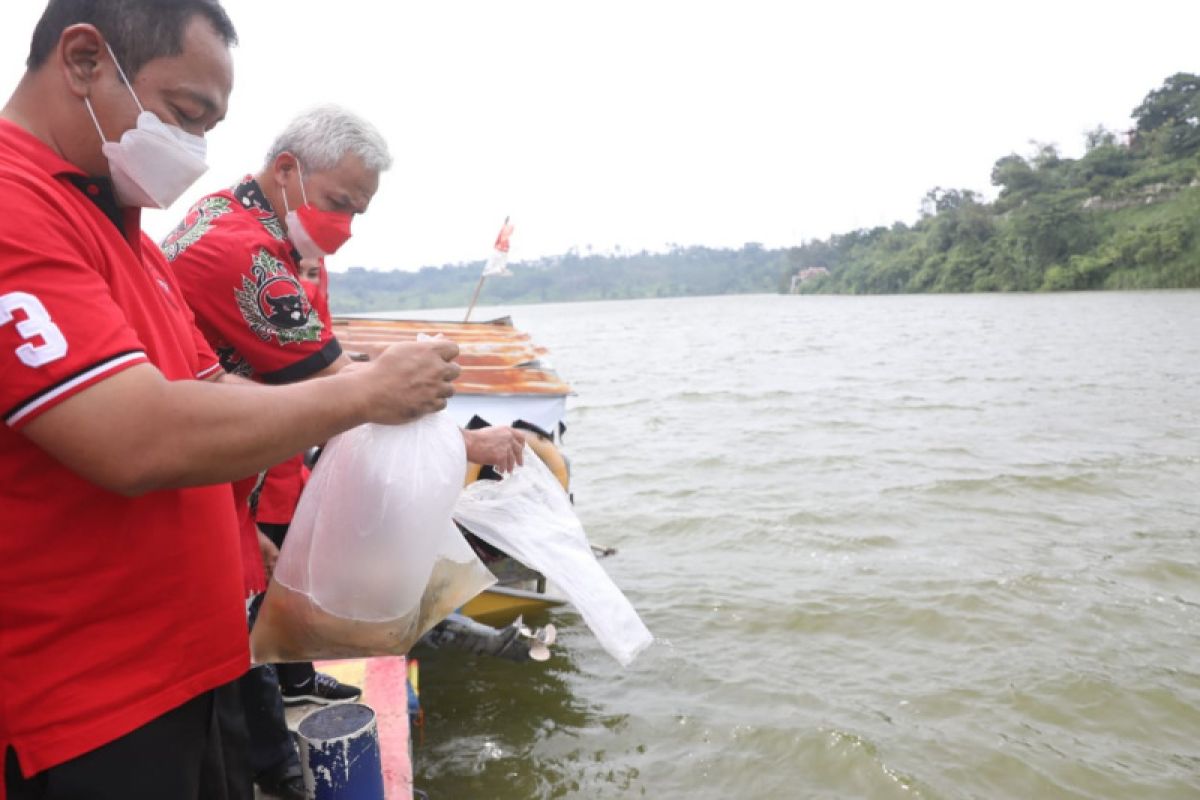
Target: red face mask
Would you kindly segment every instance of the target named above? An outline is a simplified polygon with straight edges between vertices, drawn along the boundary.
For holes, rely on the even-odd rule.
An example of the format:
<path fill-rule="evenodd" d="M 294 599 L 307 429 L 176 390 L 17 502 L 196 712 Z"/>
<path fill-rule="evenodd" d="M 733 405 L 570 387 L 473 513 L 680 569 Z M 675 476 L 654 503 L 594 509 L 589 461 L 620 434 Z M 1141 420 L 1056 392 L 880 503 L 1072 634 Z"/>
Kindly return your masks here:
<path fill-rule="evenodd" d="M 305 258 L 319 258 L 334 254 L 351 236 L 352 215 L 321 210 L 307 203 L 289 215 L 288 226 L 289 236 Z M 299 242 L 300 238 L 307 238 L 316 248 L 316 253 L 305 253 Z"/>
<path fill-rule="evenodd" d="M 297 161 L 303 205 L 293 210 L 288 207 L 287 192 L 283 192 L 286 215 L 285 223 L 287 227 L 289 239 L 304 258 L 316 260 L 335 253 L 351 236 L 351 226 L 353 215 L 322 210 L 309 203 L 307 199 L 301 170 Z"/>

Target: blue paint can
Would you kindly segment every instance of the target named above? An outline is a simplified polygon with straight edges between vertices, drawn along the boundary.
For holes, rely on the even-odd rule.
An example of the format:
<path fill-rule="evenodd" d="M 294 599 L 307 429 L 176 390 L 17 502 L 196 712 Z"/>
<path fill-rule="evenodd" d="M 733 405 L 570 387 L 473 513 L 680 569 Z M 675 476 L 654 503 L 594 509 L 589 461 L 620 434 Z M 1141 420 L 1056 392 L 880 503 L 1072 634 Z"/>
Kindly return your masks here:
<path fill-rule="evenodd" d="M 344 703 L 329 706 L 315 711 L 304 718 L 297 728 L 300 740 L 300 754 L 310 795 L 316 800 L 384 800 L 384 785 L 375 713 L 369 706 L 357 703 Z"/>

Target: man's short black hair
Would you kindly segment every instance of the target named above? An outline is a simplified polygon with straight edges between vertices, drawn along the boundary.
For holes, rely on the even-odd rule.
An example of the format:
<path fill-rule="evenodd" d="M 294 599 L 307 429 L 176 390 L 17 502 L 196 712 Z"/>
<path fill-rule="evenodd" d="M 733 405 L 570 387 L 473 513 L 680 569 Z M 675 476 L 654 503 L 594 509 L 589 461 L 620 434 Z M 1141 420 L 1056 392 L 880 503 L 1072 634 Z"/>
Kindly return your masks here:
<path fill-rule="evenodd" d="M 193 16 L 200 15 L 208 20 L 227 45 L 236 44 L 237 36 L 232 23 L 218 0 L 50 0 L 34 31 L 27 63 L 27 69 L 36 70 L 44 64 L 56 47 L 63 32 L 72 25 L 83 23 L 92 24 L 101 32 L 130 80 L 148 62 L 156 58 L 179 55 L 182 51 L 184 33 Z"/>

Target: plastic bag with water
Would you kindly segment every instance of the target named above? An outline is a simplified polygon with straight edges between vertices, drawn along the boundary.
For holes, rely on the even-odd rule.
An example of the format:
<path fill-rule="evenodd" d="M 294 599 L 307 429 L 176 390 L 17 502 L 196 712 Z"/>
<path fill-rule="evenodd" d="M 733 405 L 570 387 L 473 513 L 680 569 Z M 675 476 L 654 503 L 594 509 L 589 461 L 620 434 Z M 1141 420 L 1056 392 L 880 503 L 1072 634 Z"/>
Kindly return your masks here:
<path fill-rule="evenodd" d="M 524 464 L 498 481 L 476 481 L 464 489 L 454 509 L 454 518 L 480 538 L 541 573 L 567 596 L 606 651 L 625 667 L 654 639 L 634 608 L 596 560 L 582 526 L 561 485 L 543 462 L 527 445 L 524 454 Z"/>
<path fill-rule="evenodd" d="M 466 471 L 465 447 L 459 427 L 443 411 L 399 426 L 363 425 L 330 439 L 300 499 L 250 640 L 253 661 L 263 663 L 405 654 L 424 633 L 495 580 L 453 524 L 451 514 Z"/>

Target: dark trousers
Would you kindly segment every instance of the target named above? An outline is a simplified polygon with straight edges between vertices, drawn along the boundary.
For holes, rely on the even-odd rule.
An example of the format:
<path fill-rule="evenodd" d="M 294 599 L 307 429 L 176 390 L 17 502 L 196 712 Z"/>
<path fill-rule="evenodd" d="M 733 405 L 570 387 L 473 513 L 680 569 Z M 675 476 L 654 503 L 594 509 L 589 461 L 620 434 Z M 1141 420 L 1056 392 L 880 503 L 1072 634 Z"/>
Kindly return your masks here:
<path fill-rule="evenodd" d="M 311 687 L 315 674 L 315 670 L 311 662 L 295 662 L 275 665 L 278 677 L 279 684 L 284 687 L 295 688 Z M 258 523 L 258 526 L 263 532 L 278 548 L 282 548 L 289 525 L 284 524 Z"/>
<path fill-rule="evenodd" d="M 253 776 L 248 755 L 251 743 L 243 708 L 240 687 L 243 677 L 214 690 L 214 707 L 220 734 L 221 753 L 223 762 L 226 800 L 254 800 Z"/>
<path fill-rule="evenodd" d="M 206 692 L 119 738 L 76 758 L 27 778 L 22 777 L 14 750 L 9 747 L 5 755 L 4 776 L 8 800 L 213 800 L 227 800 L 224 778 L 224 766 L 213 692 Z"/>
<path fill-rule="evenodd" d="M 271 665 L 262 665 L 250 669 L 239 681 L 243 711 L 250 744 L 246 751 L 247 762 L 251 773 L 256 778 L 269 775 L 299 773 L 299 759 L 293 738 L 287 726 L 277 678 Z"/>
<path fill-rule="evenodd" d="M 299 771 L 299 758 L 285 716 L 279 680 L 274 665 L 260 665 L 250 669 L 238 682 L 244 719 L 249 738 L 247 760 L 250 771 L 256 778 L 269 775 L 275 776 Z M 264 596 L 258 595 L 250 606 L 250 625 L 252 629 Z"/>

